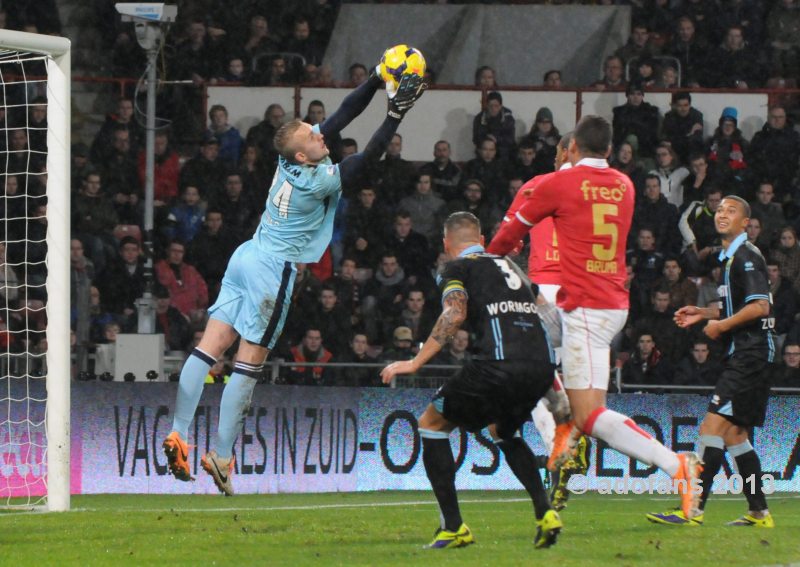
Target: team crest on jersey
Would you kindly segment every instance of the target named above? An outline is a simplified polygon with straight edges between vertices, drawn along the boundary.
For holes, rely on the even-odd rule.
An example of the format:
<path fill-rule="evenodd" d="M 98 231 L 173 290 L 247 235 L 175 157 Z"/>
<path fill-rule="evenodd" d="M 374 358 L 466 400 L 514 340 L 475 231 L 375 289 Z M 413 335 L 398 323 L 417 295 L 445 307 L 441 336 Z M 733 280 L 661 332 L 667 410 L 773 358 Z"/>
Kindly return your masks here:
<path fill-rule="evenodd" d="M 711 404 L 715 405 L 719 405 L 720 401 L 720 399 L 718 395 L 716 394 L 714 394 L 711 400 Z"/>
<path fill-rule="evenodd" d="M 331 166 L 327 166 L 326 171 L 328 175 L 334 175 L 336 169 L 334 165 L 329 165 Z"/>
<path fill-rule="evenodd" d="M 749 261 L 746 261 L 744 265 L 744 270 L 747 271 L 754 271 L 755 269 L 753 262 Z"/>

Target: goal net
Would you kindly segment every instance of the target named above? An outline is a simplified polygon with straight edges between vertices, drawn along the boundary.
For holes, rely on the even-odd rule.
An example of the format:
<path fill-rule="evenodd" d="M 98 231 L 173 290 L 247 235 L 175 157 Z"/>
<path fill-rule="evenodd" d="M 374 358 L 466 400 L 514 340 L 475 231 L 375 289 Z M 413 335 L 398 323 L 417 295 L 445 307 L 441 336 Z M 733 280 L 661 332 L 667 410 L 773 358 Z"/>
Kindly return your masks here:
<path fill-rule="evenodd" d="M 63 38 L 0 30 L 0 188 L 0 230 L 2 237 L 0 244 L 0 509 L 29 509 L 68 510 L 70 483 L 69 434 L 70 336 L 69 247 L 69 41 Z"/>

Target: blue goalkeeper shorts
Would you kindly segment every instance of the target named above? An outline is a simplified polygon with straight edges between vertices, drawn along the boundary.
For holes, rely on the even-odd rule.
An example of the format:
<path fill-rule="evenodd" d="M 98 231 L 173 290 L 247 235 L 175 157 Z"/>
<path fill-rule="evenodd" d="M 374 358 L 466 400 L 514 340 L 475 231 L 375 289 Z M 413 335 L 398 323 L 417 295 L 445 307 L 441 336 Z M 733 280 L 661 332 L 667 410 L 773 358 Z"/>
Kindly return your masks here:
<path fill-rule="evenodd" d="M 238 247 L 231 258 L 222 281 L 220 293 L 214 305 L 209 308 L 209 317 L 231 325 L 246 341 L 272 349 L 280 336 L 289 310 L 296 273 L 295 263 L 274 258 L 260 250 L 254 242 L 249 240 Z"/>

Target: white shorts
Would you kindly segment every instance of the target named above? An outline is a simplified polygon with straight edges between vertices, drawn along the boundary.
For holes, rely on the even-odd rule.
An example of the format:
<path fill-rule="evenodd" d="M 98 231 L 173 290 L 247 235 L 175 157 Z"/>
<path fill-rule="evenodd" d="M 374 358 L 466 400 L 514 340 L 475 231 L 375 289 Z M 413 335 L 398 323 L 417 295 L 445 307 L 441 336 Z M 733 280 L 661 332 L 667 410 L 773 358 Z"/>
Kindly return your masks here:
<path fill-rule="evenodd" d="M 544 298 L 548 303 L 556 304 L 556 296 L 561 286 L 553 284 L 538 284 L 539 292 Z"/>
<path fill-rule="evenodd" d="M 563 378 L 565 389 L 586 389 L 593 388 L 607 390 L 610 374 L 610 342 L 623 329 L 627 319 L 628 311 L 619 309 L 593 309 L 580 307 L 570 312 L 562 312 L 562 347 L 561 351 Z"/>

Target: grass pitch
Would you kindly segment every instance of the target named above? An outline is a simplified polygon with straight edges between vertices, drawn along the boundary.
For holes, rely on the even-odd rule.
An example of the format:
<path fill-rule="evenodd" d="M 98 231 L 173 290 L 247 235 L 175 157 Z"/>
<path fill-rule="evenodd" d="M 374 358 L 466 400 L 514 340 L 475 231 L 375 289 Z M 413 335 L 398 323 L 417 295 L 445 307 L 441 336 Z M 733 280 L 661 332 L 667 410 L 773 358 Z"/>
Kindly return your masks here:
<path fill-rule="evenodd" d="M 800 563 L 800 495 L 770 496 L 769 504 L 778 526 L 772 530 L 725 527 L 724 523 L 739 516 L 747 508 L 743 497 L 711 497 L 702 527 L 678 527 L 651 525 L 643 518 L 646 511 L 662 511 L 677 501 L 672 499 L 638 496 L 629 498 L 591 494 L 573 496 L 562 517 L 566 525 L 556 546 L 542 551 L 532 547 L 534 528 L 531 504 L 523 492 L 461 492 L 462 515 L 475 534 L 477 543 L 465 549 L 431 551 L 422 549 L 438 524 L 438 510 L 430 492 L 388 492 L 384 493 L 220 496 L 155 496 L 121 495 L 79 496 L 72 499 L 73 512 L 60 514 L 0 513 L 0 565 L 230 565 L 371 565 L 485 565 L 489 566 L 539 564 L 559 566 L 626 565 L 768 565 Z"/>

